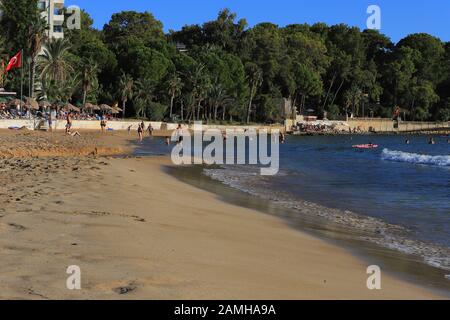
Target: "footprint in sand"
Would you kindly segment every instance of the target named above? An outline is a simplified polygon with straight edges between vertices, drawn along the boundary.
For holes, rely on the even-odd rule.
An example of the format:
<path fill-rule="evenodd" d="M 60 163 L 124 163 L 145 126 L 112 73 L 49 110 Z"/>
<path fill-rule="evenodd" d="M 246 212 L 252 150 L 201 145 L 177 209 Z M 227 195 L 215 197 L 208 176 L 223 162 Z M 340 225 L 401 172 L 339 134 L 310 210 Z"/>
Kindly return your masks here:
<path fill-rule="evenodd" d="M 25 229 L 27 228 L 22 225 L 14 223 L 8 223 L 8 227 L 9 226 L 16 230 L 17 231 L 22 231 L 27 230 Z"/>
<path fill-rule="evenodd" d="M 128 281 L 130 282 L 123 281 L 119 281 L 115 280 L 117 281 L 106 282 L 95 285 L 95 289 L 105 291 L 112 291 L 120 295 L 122 295 L 130 293 L 136 290 L 138 287 L 137 283 L 134 281 Z"/>
<path fill-rule="evenodd" d="M 130 293 L 131 292 L 137 289 L 137 287 L 133 285 L 126 285 L 128 286 L 118 287 L 113 289 L 113 291 L 121 295 Z"/>
<path fill-rule="evenodd" d="M 129 293 L 135 291 L 138 287 L 135 281 L 131 281 L 125 285 L 116 287 L 112 289 L 114 292 L 120 295 L 128 294 Z"/>

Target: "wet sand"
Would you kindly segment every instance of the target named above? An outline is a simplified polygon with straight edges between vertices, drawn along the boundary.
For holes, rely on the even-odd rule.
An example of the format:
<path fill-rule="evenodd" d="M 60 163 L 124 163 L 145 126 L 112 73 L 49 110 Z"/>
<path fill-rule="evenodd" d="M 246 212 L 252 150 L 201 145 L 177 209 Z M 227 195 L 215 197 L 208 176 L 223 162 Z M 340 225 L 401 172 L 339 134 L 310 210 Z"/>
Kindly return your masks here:
<path fill-rule="evenodd" d="M 108 156 L 129 151 L 127 133 L 82 133 L 82 137 L 64 137 L 62 133 L 9 132 L 0 132 L 1 147 L 0 152 L 0 199 L 3 205 L 0 209 L 0 270 L 0 299 L 349 299 L 425 299 L 440 298 L 436 293 L 382 274 L 382 290 L 368 290 L 366 286 L 366 263 L 340 248 L 293 229 L 280 219 L 221 201 L 216 195 L 184 183 L 166 173 L 163 168 L 171 163 L 166 157 L 141 158 Z M 81 290 L 67 290 L 66 285 L 66 269 L 70 264 L 81 267 Z M 47 149 L 44 154 L 40 151 L 44 145 Z"/>

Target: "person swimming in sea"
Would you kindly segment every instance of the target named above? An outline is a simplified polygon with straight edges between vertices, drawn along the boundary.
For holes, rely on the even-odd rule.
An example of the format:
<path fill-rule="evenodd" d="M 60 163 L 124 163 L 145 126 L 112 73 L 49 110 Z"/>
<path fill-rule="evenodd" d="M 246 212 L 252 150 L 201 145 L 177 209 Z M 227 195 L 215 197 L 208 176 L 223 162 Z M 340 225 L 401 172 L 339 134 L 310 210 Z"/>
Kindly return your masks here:
<path fill-rule="evenodd" d="M 434 139 L 432 138 L 434 137 L 430 137 L 429 142 L 427 143 L 432 144 L 434 145 L 435 143 Z"/>
<path fill-rule="evenodd" d="M 406 139 L 405 142 L 405 144 L 410 144 L 410 140 L 408 139 Z"/>

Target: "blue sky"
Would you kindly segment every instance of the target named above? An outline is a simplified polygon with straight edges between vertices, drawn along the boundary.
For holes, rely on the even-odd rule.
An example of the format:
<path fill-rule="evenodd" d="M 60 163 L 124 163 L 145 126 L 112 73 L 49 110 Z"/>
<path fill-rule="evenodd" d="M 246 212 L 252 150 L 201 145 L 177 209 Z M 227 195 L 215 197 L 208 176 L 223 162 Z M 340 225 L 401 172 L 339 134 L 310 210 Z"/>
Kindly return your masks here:
<path fill-rule="evenodd" d="M 149 11 L 153 13 L 156 18 L 163 22 L 165 31 L 170 29 L 177 30 L 186 24 L 196 24 L 215 19 L 219 10 L 228 8 L 237 13 L 238 18 L 246 18 L 250 26 L 263 22 L 271 22 L 282 26 L 294 23 L 307 23 L 324 22 L 328 24 L 344 23 L 365 29 L 367 17 L 366 10 L 369 5 L 374 4 L 381 8 L 381 32 L 387 35 L 396 42 L 410 33 L 423 32 L 429 33 L 438 37 L 445 41 L 450 41 L 450 0 L 444 0 L 293 0 L 161 0 L 66 0 L 66 5 L 77 5 L 89 12 L 94 19 L 96 28 L 102 28 L 104 24 L 108 22 L 112 14 L 124 10 Z"/>

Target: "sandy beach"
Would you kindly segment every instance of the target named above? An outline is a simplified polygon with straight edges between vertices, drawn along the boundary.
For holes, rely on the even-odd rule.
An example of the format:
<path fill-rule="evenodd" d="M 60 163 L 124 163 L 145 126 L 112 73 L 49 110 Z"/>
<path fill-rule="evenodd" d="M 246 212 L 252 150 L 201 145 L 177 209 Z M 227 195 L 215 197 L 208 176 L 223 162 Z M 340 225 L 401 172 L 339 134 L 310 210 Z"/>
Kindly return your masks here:
<path fill-rule="evenodd" d="M 216 195 L 184 183 L 164 171 L 164 166 L 171 165 L 170 159 L 163 157 L 146 158 L 129 156 L 113 157 L 130 152 L 129 137 L 126 133 L 82 133 L 82 137 L 66 137 L 61 133 L 40 133 L 16 131 L 0 131 L 0 198 L 3 205 L 0 209 L 0 270 L 0 299 L 430 299 L 443 298 L 432 292 L 383 273 L 381 290 L 367 290 L 366 264 L 343 249 L 291 228 L 283 221 L 254 210 L 243 208 L 221 201 Z M 81 290 L 66 289 L 67 269 L 72 264 L 81 268 Z"/>

